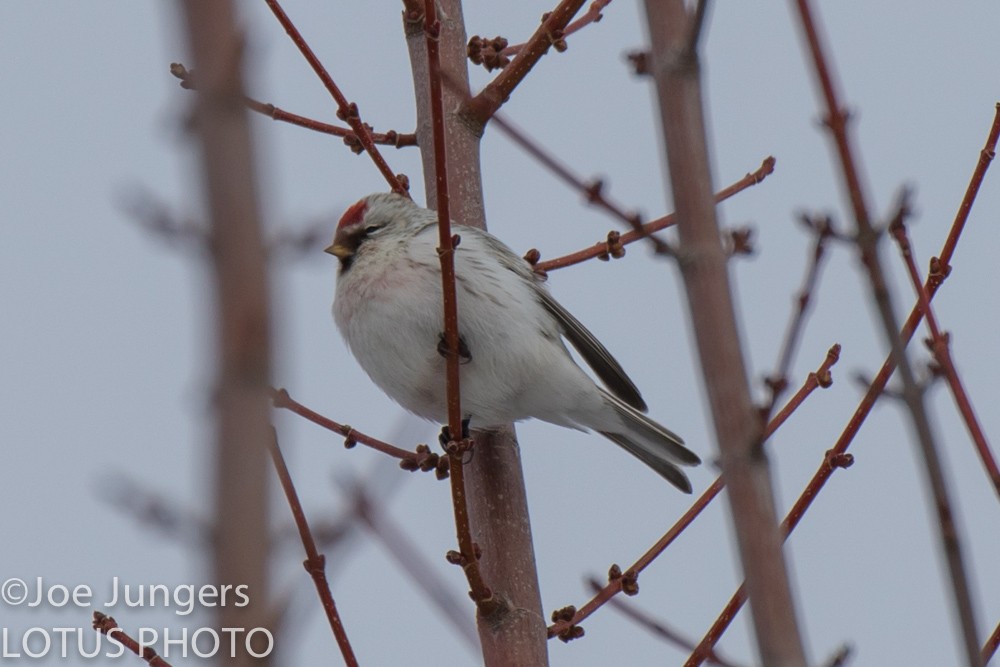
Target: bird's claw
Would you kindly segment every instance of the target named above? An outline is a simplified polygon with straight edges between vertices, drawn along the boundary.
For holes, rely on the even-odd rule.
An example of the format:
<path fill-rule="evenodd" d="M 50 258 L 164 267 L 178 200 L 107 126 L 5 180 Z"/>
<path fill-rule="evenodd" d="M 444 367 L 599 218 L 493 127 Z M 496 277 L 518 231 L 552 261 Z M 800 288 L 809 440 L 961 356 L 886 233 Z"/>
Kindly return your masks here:
<path fill-rule="evenodd" d="M 449 426 L 446 424 L 442 426 L 439 436 L 439 442 L 443 448 L 447 449 L 448 444 L 453 441 L 453 440 Z M 467 440 L 471 437 L 469 427 L 471 418 L 466 418 L 461 421 L 462 434 L 461 435 L 461 440 Z"/>
<path fill-rule="evenodd" d="M 465 364 L 471 361 L 471 352 L 463 337 L 460 334 L 458 342 L 459 364 Z M 442 331 L 439 336 L 439 341 L 437 347 L 438 353 L 443 357 L 447 358 L 449 351 L 449 346 L 445 335 Z"/>

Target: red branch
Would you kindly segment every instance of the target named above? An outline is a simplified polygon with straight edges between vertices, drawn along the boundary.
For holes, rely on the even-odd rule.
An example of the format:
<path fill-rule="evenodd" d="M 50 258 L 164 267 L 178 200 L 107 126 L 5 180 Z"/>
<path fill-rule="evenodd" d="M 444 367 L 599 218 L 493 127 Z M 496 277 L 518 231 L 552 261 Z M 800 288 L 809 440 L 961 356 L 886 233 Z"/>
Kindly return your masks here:
<path fill-rule="evenodd" d="M 563 38 L 570 36 L 590 24 L 599 22 L 603 17 L 602 10 L 611 3 L 612 0 L 594 0 L 586 12 L 577 19 L 568 24 L 562 32 Z M 503 55 L 510 56 L 519 54 L 527 44 L 523 43 L 509 46 L 502 50 Z"/>
<path fill-rule="evenodd" d="M 849 465 L 850 459 L 847 450 L 886 386 L 895 368 L 894 356 L 890 353 L 832 449 L 827 452 L 822 463 L 782 523 L 786 538 L 795 528 L 836 468 Z M 924 286 L 928 301 L 932 300 L 939 287 L 947 276 L 952 256 L 986 171 L 994 154 L 1000 130 L 1000 104 L 985 147 L 982 152 L 958 212 L 939 256 L 932 260 L 930 270 Z M 742 585 L 718 617 L 686 664 L 690 667 L 700 664 L 734 618 L 736 613 L 746 600 Z M 923 312 L 918 302 L 912 309 L 899 334 L 902 346 L 908 345 L 921 321 Z"/>
<path fill-rule="evenodd" d="M 1000 643 L 1000 623 L 998 623 L 994 630 L 986 641 L 982 649 L 981 656 L 983 665 L 988 664 L 996 652 Z"/>
<path fill-rule="evenodd" d="M 939 367 L 945 377 L 958 408 L 996 492 L 1000 497 L 1000 471 L 964 386 L 959 376 L 950 352 L 950 340 L 948 335 L 940 330 L 913 254 L 912 246 L 905 223 L 905 218 L 909 211 L 904 197 L 897 215 L 890 226 L 890 230 L 898 245 L 916 294 L 930 334 L 930 346 Z"/>
<path fill-rule="evenodd" d="M 554 156 L 546 151 L 534 140 L 501 116 L 497 115 L 493 118 L 494 123 L 514 141 L 558 177 L 585 196 L 589 203 L 602 209 L 630 226 L 636 238 L 649 238 L 657 252 L 669 254 L 670 250 L 666 243 L 654 236 L 642 225 L 640 217 L 637 213 L 627 211 L 620 205 L 604 194 L 605 184 L 600 178 L 586 181 L 575 174 Z"/>
<path fill-rule="evenodd" d="M 608 605 L 617 610 L 634 622 L 665 641 L 675 646 L 690 651 L 696 647 L 692 641 L 657 618 L 620 598 L 615 597 L 608 600 Z M 736 667 L 730 662 L 720 657 L 714 651 L 709 658 L 709 662 L 724 667 Z M 587 581 L 594 592 L 602 590 L 602 586 L 597 579 L 591 579 Z"/>
<path fill-rule="evenodd" d="M 406 188 L 384 159 L 375 144 L 369 129 L 361 120 L 357 105 L 348 101 L 277 0 L 265 0 L 267 5 L 335 100 L 338 106 L 337 117 L 349 124 L 363 147 L 394 192 L 407 195 Z"/>
<path fill-rule="evenodd" d="M 277 437 L 272 428 L 272 438 L 269 447 L 273 463 L 290 507 L 308 558 L 303 563 L 306 570 L 311 576 L 325 611 L 332 631 L 335 637 L 347 667 L 357 667 L 358 663 L 336 607 L 325 571 L 325 556 L 319 553 L 286 464 L 277 441 Z"/>
<path fill-rule="evenodd" d="M 828 218 L 815 221 L 808 221 L 814 235 L 814 244 L 803 282 L 796 297 L 796 307 L 787 327 L 776 370 L 766 381 L 771 393 L 771 399 L 763 414 L 769 415 L 774 408 L 781 394 L 787 386 L 787 376 L 790 369 L 798 341 L 804 328 L 806 313 L 817 284 L 826 242 L 833 233 L 830 220 Z"/>
<path fill-rule="evenodd" d="M 505 67 L 497 77 L 475 96 L 467 100 L 458 114 L 483 127 L 505 102 L 513 91 L 552 45 L 559 50 L 565 50 L 563 39 L 567 25 L 583 4 L 585 0 L 562 0 L 555 9 L 545 15 L 539 27 L 510 64 Z"/>
<path fill-rule="evenodd" d="M 595 258 L 614 256 L 607 240 L 605 240 L 573 253 L 537 263 L 534 267 L 536 271 L 545 272 L 570 266 Z M 741 179 L 715 194 L 715 202 L 719 203 L 750 187 L 759 183 L 774 171 L 775 158 L 768 156 L 755 172 L 748 173 Z M 630 244 L 654 232 L 675 224 L 675 215 L 671 213 L 642 225 L 642 233 L 631 231 L 620 234 L 617 238 L 617 245 L 622 246 Z M 613 231 L 609 235 L 618 233 Z"/>
<path fill-rule="evenodd" d="M 664 535 L 624 572 L 633 580 L 665 550 L 700 514 L 725 487 L 720 475 Z M 833 345 L 821 365 L 815 372 L 809 374 L 801 387 L 783 408 L 774 417 L 767 426 L 763 435 L 764 439 L 769 438 L 792 414 L 817 387 L 829 387 L 832 382 L 830 370 L 839 359 L 840 345 Z M 611 598 L 622 590 L 623 577 L 613 577 L 595 596 L 569 618 L 556 621 L 548 629 L 549 636 L 571 637 L 574 627 L 591 615 Z"/>
<path fill-rule="evenodd" d="M 454 263 L 455 249 L 459 241 L 458 235 L 452 237 L 447 170 L 445 126 L 439 44 L 441 26 L 436 17 L 434 0 L 425 0 L 423 10 L 429 77 L 429 92 L 435 160 L 435 170 L 439 239 L 438 253 L 441 265 L 445 341 L 447 345 L 446 366 L 446 378 L 448 422 L 451 439 L 446 445 L 451 463 L 451 489 L 460 557 L 452 559 L 462 566 L 470 585 L 472 598 L 485 614 L 497 604 L 491 591 L 484 581 L 478 564 L 479 554 L 472 536 L 462 459 L 472 444 L 463 434 L 462 414 L 460 405 L 459 346 L 459 328 Z"/>
<path fill-rule="evenodd" d="M 92 626 L 96 630 L 118 642 L 143 659 L 150 665 L 154 667 L 171 667 L 171 665 L 157 655 L 153 649 L 147 646 L 141 648 L 138 642 L 122 630 L 113 617 L 108 616 L 96 610 L 93 614 Z"/>
<path fill-rule="evenodd" d="M 339 423 L 312 410 L 292 399 L 285 389 L 273 390 L 273 403 L 275 407 L 286 409 L 324 428 L 342 435 L 345 439 L 345 446 L 351 448 L 360 443 L 400 460 L 400 467 L 411 471 L 419 469 L 424 471 L 435 470 L 439 479 L 447 476 L 449 467 L 446 459 L 432 453 L 427 445 L 418 445 L 415 452 L 402 449 L 361 432 L 348 425 Z"/>
<path fill-rule="evenodd" d="M 364 151 L 353 129 L 341 127 L 289 112 L 270 103 L 261 102 L 248 96 L 243 96 L 244 104 L 251 110 L 279 122 L 285 122 L 319 132 L 344 138 L 346 144 L 358 152 Z M 416 145 L 416 135 L 412 133 L 401 133 L 391 130 L 385 133 L 371 133 L 372 139 L 376 144 L 389 145 L 399 148 Z M 180 63 L 171 63 L 170 73 L 181 81 L 181 87 L 188 90 L 196 90 L 196 82 L 194 72 Z"/>

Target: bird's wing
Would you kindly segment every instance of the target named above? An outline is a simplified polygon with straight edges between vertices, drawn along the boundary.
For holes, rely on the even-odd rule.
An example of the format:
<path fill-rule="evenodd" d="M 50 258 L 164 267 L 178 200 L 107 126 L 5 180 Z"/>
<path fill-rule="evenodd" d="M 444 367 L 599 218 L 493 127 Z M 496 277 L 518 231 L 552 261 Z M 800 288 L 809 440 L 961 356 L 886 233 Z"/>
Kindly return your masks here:
<path fill-rule="evenodd" d="M 547 312 L 556 320 L 562 333 L 611 392 L 625 403 L 642 412 L 647 412 L 647 407 L 638 389 L 618 362 L 597 338 L 578 320 L 551 296 L 527 263 L 507 246 L 491 235 L 475 230 L 484 243 L 492 247 L 504 267 L 522 277 L 533 287 L 539 301 Z"/>
<path fill-rule="evenodd" d="M 618 362 L 598 339 L 578 320 L 551 296 L 547 290 L 540 287 L 537 290 L 542 305 L 558 322 L 566 338 L 583 358 L 612 393 L 625 403 L 642 412 L 646 412 L 648 408 L 638 389 Z"/>

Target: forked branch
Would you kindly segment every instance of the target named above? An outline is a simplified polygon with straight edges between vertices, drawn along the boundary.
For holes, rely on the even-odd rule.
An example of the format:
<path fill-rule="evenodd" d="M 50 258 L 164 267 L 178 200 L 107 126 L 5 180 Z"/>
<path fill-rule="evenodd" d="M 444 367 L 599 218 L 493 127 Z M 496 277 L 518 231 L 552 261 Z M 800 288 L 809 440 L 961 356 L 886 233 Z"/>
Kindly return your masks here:
<path fill-rule="evenodd" d="M 931 427 L 922 390 L 916 380 L 905 350 L 905 345 L 898 336 L 899 327 L 894 311 L 877 245 L 879 238 L 861 180 L 858 163 L 848 130 L 848 118 L 835 86 L 830 61 L 820 40 L 819 31 L 809 0 L 796 0 L 796 7 L 825 107 L 825 123 L 833 139 L 847 197 L 855 220 L 857 246 L 869 280 L 872 297 L 880 317 L 883 332 L 890 350 L 890 356 L 899 373 L 903 396 L 924 463 L 927 483 L 937 517 L 939 541 L 948 565 L 953 602 L 960 623 L 967 664 L 974 667 L 980 664 L 978 631 L 958 529 L 954 519 L 950 494 L 941 466 L 938 444 Z"/>

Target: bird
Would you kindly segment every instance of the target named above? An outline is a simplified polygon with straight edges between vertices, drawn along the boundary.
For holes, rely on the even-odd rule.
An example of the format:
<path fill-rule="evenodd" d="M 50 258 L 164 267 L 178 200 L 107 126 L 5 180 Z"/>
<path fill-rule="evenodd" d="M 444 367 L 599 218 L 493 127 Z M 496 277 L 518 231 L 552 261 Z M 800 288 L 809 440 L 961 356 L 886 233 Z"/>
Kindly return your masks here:
<path fill-rule="evenodd" d="M 453 257 L 459 323 L 460 399 L 464 424 L 472 429 L 491 430 L 508 423 L 534 418 L 572 429 L 597 432 L 640 460 L 680 490 L 690 494 L 692 486 L 681 466 L 695 466 L 701 462 L 678 435 L 647 416 L 647 406 L 634 383 L 602 343 L 552 296 L 542 277 L 522 258 L 491 233 L 458 223 L 452 229 L 460 238 Z M 325 250 L 339 260 L 333 309 L 334 321 L 356 361 L 378 387 L 402 407 L 423 418 L 440 423 L 447 422 L 445 369 L 448 347 L 443 334 L 443 301 L 437 213 L 397 193 L 374 193 L 349 206 L 338 222 L 332 244 Z M 565 344 L 572 345 L 604 386 L 599 386 L 575 361 Z"/>

